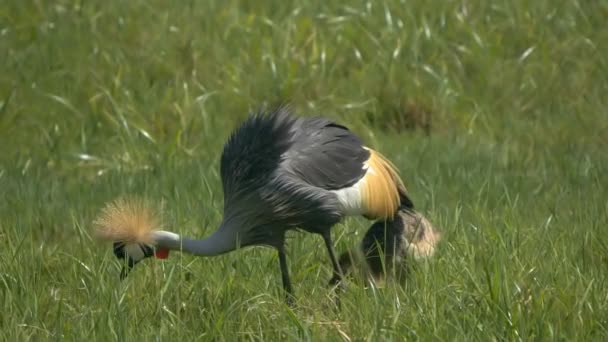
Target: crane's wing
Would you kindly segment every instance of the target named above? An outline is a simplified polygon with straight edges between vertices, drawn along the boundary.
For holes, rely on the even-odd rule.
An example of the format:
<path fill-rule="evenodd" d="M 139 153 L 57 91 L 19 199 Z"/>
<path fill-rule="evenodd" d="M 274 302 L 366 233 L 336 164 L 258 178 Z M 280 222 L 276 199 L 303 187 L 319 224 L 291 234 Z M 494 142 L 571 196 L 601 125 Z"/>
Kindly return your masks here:
<path fill-rule="evenodd" d="M 365 175 L 364 163 L 370 158 L 370 152 L 364 146 L 362 140 L 346 127 L 326 119 L 320 118 L 308 118 L 297 121 L 298 127 L 294 127 L 292 140 L 293 144 L 290 149 L 286 151 L 283 166 L 303 181 L 311 185 L 328 190 L 334 190 L 352 186 Z"/>

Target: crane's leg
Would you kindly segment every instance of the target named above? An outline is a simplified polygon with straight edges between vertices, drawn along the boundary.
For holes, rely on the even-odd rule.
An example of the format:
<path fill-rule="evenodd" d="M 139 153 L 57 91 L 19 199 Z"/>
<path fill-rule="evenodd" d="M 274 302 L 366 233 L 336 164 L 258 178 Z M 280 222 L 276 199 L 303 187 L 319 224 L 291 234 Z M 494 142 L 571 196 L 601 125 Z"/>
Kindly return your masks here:
<path fill-rule="evenodd" d="M 295 299 L 289 274 L 284 244 L 282 244 L 277 248 L 279 259 L 283 286 L 286 296 L 286 301 L 289 306 L 293 306 Z"/>
<path fill-rule="evenodd" d="M 341 267 L 336 256 L 334 248 L 330 230 L 323 231 L 321 234 L 324 240 L 333 268 L 333 276 L 329 283 L 332 285 L 338 285 L 339 290 L 344 290 L 345 285 L 343 281 L 343 275 Z M 335 301 L 336 308 L 339 309 L 341 306 L 341 301 L 339 295 L 340 294 L 336 294 Z"/>
<path fill-rule="evenodd" d="M 341 283 L 343 276 L 342 270 L 337 258 L 334 248 L 331 236 L 331 232 L 328 230 L 321 234 L 324 240 L 327 249 L 329 254 L 333 269 L 333 276 L 331 281 L 332 285 L 336 284 Z"/>

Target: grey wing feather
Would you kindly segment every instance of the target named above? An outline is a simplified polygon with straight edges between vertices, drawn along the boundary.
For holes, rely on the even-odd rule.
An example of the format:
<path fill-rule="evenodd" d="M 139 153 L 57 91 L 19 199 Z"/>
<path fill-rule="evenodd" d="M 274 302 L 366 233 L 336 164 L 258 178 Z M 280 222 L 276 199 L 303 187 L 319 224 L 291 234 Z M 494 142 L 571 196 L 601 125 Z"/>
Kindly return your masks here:
<path fill-rule="evenodd" d="M 334 190 L 351 186 L 363 177 L 366 172 L 363 168 L 364 162 L 369 158 L 370 152 L 364 148 L 362 140 L 347 128 L 325 119 L 319 118 L 310 118 L 300 122 L 301 126 L 296 137 L 294 137 L 294 143 L 291 149 L 287 151 L 283 166 L 308 184 L 328 190 Z"/>

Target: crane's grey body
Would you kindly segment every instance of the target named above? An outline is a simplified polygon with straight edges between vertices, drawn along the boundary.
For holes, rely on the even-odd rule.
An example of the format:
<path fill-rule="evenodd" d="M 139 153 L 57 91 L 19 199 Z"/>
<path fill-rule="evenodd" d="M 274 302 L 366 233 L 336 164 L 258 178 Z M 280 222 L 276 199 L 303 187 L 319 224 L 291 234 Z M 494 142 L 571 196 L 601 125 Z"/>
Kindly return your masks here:
<path fill-rule="evenodd" d="M 362 141 L 345 127 L 323 118 L 294 117 L 282 108 L 271 113 L 252 115 L 236 130 L 225 145 L 221 160 L 221 174 L 224 191 L 224 220 L 219 230 L 229 227 L 239 227 L 239 246 L 244 246 L 261 244 L 277 246 L 283 243 L 285 231 L 298 228 L 315 233 L 321 233 L 340 221 L 344 215 L 336 196 L 332 191 L 351 186 L 366 174 L 362 164 L 369 158 L 369 151 L 364 148 Z"/>
<path fill-rule="evenodd" d="M 291 114 L 285 106 L 273 111 L 250 115 L 234 132 L 225 144 L 221 157 L 220 170 L 224 195 L 224 216 L 219 228 L 208 237 L 201 239 L 185 238 L 169 231 L 154 231 L 153 238 L 156 249 L 184 251 L 194 255 L 213 256 L 229 252 L 240 247 L 263 245 L 274 247 L 278 252 L 283 285 L 290 303 L 293 293 L 286 261 L 285 236 L 287 231 L 297 229 L 318 234 L 322 236 L 332 264 L 335 283 L 340 283 L 342 273 L 332 243 L 331 228 L 347 215 L 362 215 L 371 219 L 390 219 L 400 207 L 413 207 L 404 187 L 391 164 L 377 152 L 365 147 L 361 139 L 344 126 L 323 118 L 298 117 Z M 122 244 L 115 248 L 118 257 L 124 257 Z M 142 249 L 142 254 L 147 257 L 153 254 Z"/>

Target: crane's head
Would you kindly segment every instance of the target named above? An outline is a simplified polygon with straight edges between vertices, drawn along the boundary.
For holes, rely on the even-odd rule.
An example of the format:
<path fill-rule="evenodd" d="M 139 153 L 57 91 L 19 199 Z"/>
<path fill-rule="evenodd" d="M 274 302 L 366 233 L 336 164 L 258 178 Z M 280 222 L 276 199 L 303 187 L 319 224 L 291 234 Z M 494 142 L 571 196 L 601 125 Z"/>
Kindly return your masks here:
<path fill-rule="evenodd" d="M 156 212 L 151 211 L 147 203 L 138 199 L 120 199 L 107 204 L 95 221 L 96 231 L 98 237 L 104 240 L 113 242 L 113 254 L 124 263 L 120 276 L 123 280 L 135 265 L 146 258 L 155 257 L 161 259 L 167 258 L 170 250 L 157 247 L 153 238 L 153 232 L 159 230 L 160 222 Z"/>

